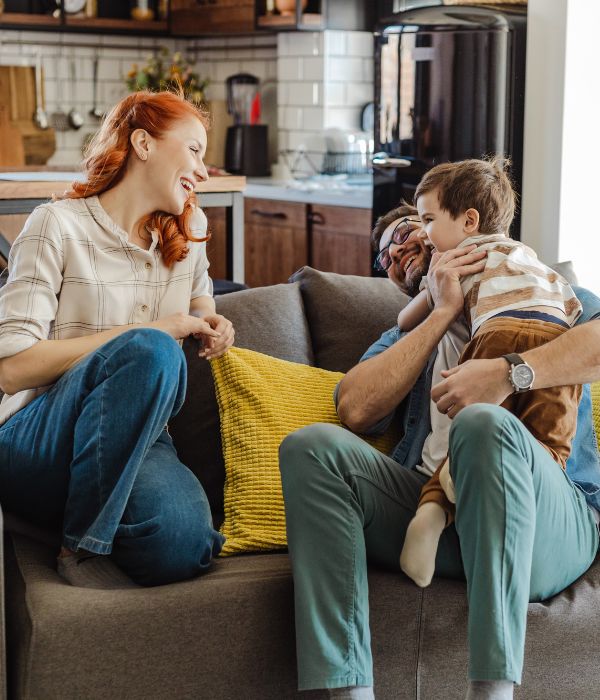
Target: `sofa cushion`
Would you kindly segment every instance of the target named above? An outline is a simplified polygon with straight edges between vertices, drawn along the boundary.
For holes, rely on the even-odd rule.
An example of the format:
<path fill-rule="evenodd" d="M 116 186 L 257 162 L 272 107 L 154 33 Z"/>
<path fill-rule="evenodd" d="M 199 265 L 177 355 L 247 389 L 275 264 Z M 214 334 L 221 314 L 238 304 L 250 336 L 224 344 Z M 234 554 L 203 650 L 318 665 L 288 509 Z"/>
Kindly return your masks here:
<path fill-rule="evenodd" d="M 396 324 L 399 311 L 409 300 L 388 278 L 374 278 L 323 272 L 304 266 L 292 276 L 291 280 L 300 284 L 312 338 L 316 365 L 329 370 L 346 372 L 355 365 L 368 347 L 386 330 Z"/>
<path fill-rule="evenodd" d="M 226 477 L 224 496 L 225 519 L 220 531 L 227 537 L 221 555 L 281 548 L 287 545 L 285 516 L 278 459 L 278 451 L 282 440 L 291 432 L 312 423 L 323 422 L 340 425 L 333 401 L 333 389 L 343 374 L 275 358 L 246 349 L 232 348 L 225 356 L 211 362 L 219 407 Z M 393 427 L 386 435 L 367 439 L 378 449 L 389 454 L 399 438 Z"/>
<path fill-rule="evenodd" d="M 261 352 L 295 362 L 313 364 L 313 357 L 299 284 L 284 284 L 275 286 L 239 291 L 215 298 L 217 311 L 232 321 L 236 332 L 235 343 L 238 347 L 252 348 Z M 188 367 L 188 383 L 185 403 L 178 415 L 169 422 L 169 429 L 174 441 L 180 460 L 196 474 L 206 491 L 216 528 L 220 526 L 223 519 L 223 491 L 225 476 L 221 447 L 219 416 L 212 376 L 208 362 L 197 357 L 198 343 L 192 339 L 187 339 L 183 345 Z"/>
<path fill-rule="evenodd" d="M 100 590 L 70 587 L 55 572 L 55 549 L 15 534 L 9 537 L 6 583 L 8 599 L 10 666 L 14 697 L 100 700 L 109 697 L 143 700 L 150 698 L 209 698 L 219 700 L 242 697 L 246 700 L 290 700 L 298 698 L 294 633 L 293 585 L 289 560 L 286 554 L 249 555 L 219 559 L 205 575 L 190 581 L 147 589 Z M 400 573 L 369 567 L 370 618 L 376 693 L 378 700 L 413 700 L 417 698 L 465 698 L 467 679 L 467 613 L 466 584 L 437 578 L 428 589 L 420 589 Z M 600 624 L 600 608 L 597 603 L 600 586 L 600 560 L 596 560 L 590 570 L 563 592 L 545 602 L 529 604 L 523 684 L 516 692 L 521 700 L 595 700 L 600 682 L 600 642 L 596 632 Z M 65 674 L 65 659 L 77 659 Z"/>

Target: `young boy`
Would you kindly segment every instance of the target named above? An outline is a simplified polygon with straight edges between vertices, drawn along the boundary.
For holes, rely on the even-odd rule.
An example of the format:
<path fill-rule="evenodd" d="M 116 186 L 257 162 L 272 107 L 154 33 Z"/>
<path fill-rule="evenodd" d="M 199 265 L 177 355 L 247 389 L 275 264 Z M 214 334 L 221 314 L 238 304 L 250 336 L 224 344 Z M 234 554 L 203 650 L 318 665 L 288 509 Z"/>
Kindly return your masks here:
<path fill-rule="evenodd" d="M 507 359 L 507 373 L 515 391 L 502 405 L 520 418 L 564 470 L 576 426 L 577 407 L 582 387 L 572 386 L 533 390 L 534 372 L 517 354 L 549 341 L 573 325 L 581 313 L 581 307 L 573 291 L 562 277 L 539 261 L 532 250 L 507 236 L 515 211 L 515 195 L 500 158 L 487 161 L 471 160 L 439 165 L 427 172 L 416 189 L 415 200 L 423 226 L 423 233 L 438 252 L 478 244 L 477 250 L 487 250 L 486 266 L 483 272 L 461 279 L 461 285 L 464 296 L 464 319 L 468 333 L 460 331 L 460 324 L 449 330 L 456 353 L 439 360 L 447 366 L 437 369 L 449 369 L 460 350 L 460 345 L 471 335 L 460 355 L 459 363 L 474 358 L 493 358 L 503 356 Z M 444 459 L 422 491 L 418 509 L 409 526 L 400 560 L 402 570 L 420 586 L 428 586 L 433 575 L 438 544 L 442 531 L 454 518 L 454 489 L 450 475 L 449 459 Z M 425 287 L 399 315 L 398 321 L 402 330 L 410 330 L 431 311 L 425 277 Z M 438 417 L 435 407 L 432 412 L 432 420 Z"/>

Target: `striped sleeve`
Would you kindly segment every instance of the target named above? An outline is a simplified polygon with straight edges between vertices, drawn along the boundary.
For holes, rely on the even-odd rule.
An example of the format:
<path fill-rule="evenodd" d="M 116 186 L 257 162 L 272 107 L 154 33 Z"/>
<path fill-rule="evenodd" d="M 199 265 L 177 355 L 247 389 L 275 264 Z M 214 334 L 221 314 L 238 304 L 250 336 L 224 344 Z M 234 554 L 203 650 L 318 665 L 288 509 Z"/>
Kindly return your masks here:
<path fill-rule="evenodd" d="M 560 274 L 543 264 L 528 247 L 514 241 L 507 241 L 505 245 L 494 243 L 482 246 L 488 253 L 484 271 L 470 279 L 467 290 L 464 286 L 466 311 L 468 311 L 473 334 L 487 320 L 500 312 L 540 306 L 554 308 L 564 314 L 570 326 L 574 325 L 581 313 L 582 307 L 573 290 Z"/>

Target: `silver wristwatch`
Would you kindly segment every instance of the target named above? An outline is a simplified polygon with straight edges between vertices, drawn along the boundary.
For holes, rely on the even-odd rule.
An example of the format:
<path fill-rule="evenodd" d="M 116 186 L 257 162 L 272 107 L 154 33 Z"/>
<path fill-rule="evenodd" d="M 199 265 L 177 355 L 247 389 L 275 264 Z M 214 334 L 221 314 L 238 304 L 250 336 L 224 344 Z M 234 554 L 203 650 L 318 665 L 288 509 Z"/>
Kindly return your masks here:
<path fill-rule="evenodd" d="M 535 378 L 535 374 L 533 369 L 518 353 L 511 353 L 502 356 L 509 364 L 509 380 L 513 387 L 516 393 L 521 393 L 532 389 Z"/>

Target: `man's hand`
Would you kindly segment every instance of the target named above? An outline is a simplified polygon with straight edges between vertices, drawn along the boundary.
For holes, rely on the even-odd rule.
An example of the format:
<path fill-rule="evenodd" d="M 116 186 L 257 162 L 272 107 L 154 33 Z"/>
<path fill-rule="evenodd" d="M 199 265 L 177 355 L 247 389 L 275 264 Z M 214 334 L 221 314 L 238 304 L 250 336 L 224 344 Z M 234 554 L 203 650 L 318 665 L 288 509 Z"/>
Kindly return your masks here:
<path fill-rule="evenodd" d="M 451 369 L 442 371 L 443 380 L 431 388 L 431 398 L 436 403 L 438 411 L 454 418 L 463 407 L 475 403 L 486 403 L 499 405 L 514 391 L 508 377 L 508 365 L 505 359 L 501 358 L 494 359 L 472 359 Z"/>
<path fill-rule="evenodd" d="M 221 356 L 233 345 L 235 332 L 231 322 L 223 316 L 215 313 L 204 316 L 203 320 L 208 324 L 211 329 L 219 334 L 217 337 L 201 332 L 193 334 L 196 338 L 202 341 L 203 346 L 199 352 L 199 356 L 208 359 L 215 359 Z"/>
<path fill-rule="evenodd" d="M 460 284 L 460 279 L 465 276 L 480 272 L 484 269 L 487 252 L 483 251 L 474 252 L 477 246 L 472 245 L 465 248 L 449 250 L 443 253 L 433 253 L 427 279 L 430 292 L 436 309 L 444 309 L 455 318 L 459 315 L 463 307 L 464 300 Z"/>

